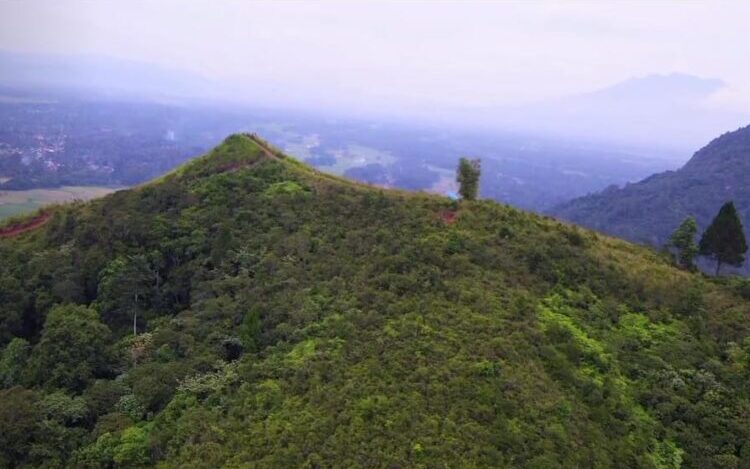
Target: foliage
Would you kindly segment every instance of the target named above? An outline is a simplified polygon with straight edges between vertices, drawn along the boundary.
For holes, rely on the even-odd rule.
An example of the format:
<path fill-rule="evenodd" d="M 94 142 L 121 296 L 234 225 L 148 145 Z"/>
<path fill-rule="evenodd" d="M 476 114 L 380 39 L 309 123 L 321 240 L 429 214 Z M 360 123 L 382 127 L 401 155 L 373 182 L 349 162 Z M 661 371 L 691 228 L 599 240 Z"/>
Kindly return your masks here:
<path fill-rule="evenodd" d="M 472 160 L 465 158 L 460 158 L 457 170 L 456 180 L 459 185 L 459 193 L 461 197 L 467 200 L 475 200 L 478 194 L 481 171 L 481 160 L 477 159 Z"/>
<path fill-rule="evenodd" d="M 110 340 L 108 327 L 100 322 L 96 311 L 85 306 L 67 305 L 59 305 L 52 308 L 46 318 L 40 339 L 33 349 L 29 362 L 29 371 L 33 377 L 33 381 L 49 388 L 65 388 L 75 391 L 82 391 L 95 377 L 106 376 L 109 364 L 107 348 Z"/>
<path fill-rule="evenodd" d="M 112 458 L 115 463 L 122 467 L 136 467 L 144 465 L 149 462 L 148 445 L 148 435 L 147 428 L 144 424 L 143 426 L 133 426 L 124 430 L 120 438 L 118 443 L 113 450 Z"/>
<path fill-rule="evenodd" d="M 734 265 L 738 267 L 742 265 L 745 259 L 744 254 L 748 248 L 742 226 L 733 203 L 731 201 L 724 204 L 712 222 L 702 235 L 699 245 L 700 254 L 715 258 L 717 263 L 716 270 L 717 276 L 722 264 Z"/>
<path fill-rule="evenodd" d="M 679 265 L 687 269 L 691 270 L 695 268 L 694 263 L 694 258 L 698 252 L 698 248 L 694 240 L 697 229 L 696 220 L 692 217 L 687 217 L 673 233 L 670 238 L 670 244 L 679 251 L 677 255 Z"/>
<path fill-rule="evenodd" d="M 292 181 L 283 181 L 271 185 L 265 190 L 264 194 L 268 196 L 272 197 L 280 195 L 294 195 L 301 194 L 306 191 L 299 183 Z"/>
<path fill-rule="evenodd" d="M 38 395 L 33 391 L 16 386 L 8 389 L 0 390 L 0 434 L 0 464 L 4 467 L 14 467 L 23 462 L 36 438 L 36 429 L 41 416 L 41 412 L 37 405 Z"/>
<path fill-rule="evenodd" d="M 8 343 L 0 356 L 0 388 L 9 388 L 15 385 L 20 385 L 22 382 L 22 373 L 27 363 L 30 350 L 30 346 L 28 341 L 22 338 L 15 337 Z"/>
<path fill-rule="evenodd" d="M 258 339 L 259 341 L 261 322 L 259 312 L 256 307 L 251 309 L 243 315 L 241 324 L 239 329 L 239 333 L 242 343 L 247 350 L 252 352 L 258 350 Z"/>
<path fill-rule="evenodd" d="M 0 240 L 0 307 L 4 313 L 0 338 L 0 459 L 9 467 L 618 467 L 742 467 L 750 464 L 750 307 L 745 284 L 735 279 L 713 279 L 677 268 L 653 251 L 487 201 L 455 205 L 443 197 L 374 189 L 321 174 L 263 148 L 251 137 L 234 135 L 212 153 L 151 184 L 88 203 L 55 208 L 59 221 L 22 236 Z M 281 190 L 289 181 L 304 189 L 302 194 Z M 442 213 L 457 211 L 453 223 L 444 223 Z M 132 317 L 137 312 L 137 335 L 132 334 Z"/>

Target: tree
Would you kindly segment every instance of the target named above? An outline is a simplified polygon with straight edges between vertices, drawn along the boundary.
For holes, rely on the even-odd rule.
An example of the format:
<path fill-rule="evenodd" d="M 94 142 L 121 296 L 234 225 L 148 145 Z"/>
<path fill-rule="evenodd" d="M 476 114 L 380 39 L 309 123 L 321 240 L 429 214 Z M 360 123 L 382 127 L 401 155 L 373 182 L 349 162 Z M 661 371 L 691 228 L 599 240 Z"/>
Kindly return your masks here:
<path fill-rule="evenodd" d="M 691 271 L 694 267 L 693 260 L 698 252 L 698 248 L 694 241 L 695 235 L 697 231 L 697 225 L 695 220 L 691 215 L 685 219 L 673 233 L 670 239 L 671 246 L 677 249 L 678 253 L 678 261 L 681 266 Z"/>
<path fill-rule="evenodd" d="M 101 307 L 105 321 L 109 324 L 119 328 L 125 325 L 126 321 L 132 323 L 133 335 L 137 335 L 138 312 L 144 310 L 152 301 L 158 289 L 160 277 L 158 268 L 154 268 L 151 262 L 146 255 L 141 254 L 133 256 L 118 257 L 111 261 L 101 273 L 98 288 L 98 301 Z M 132 320 L 126 320 L 132 316 Z"/>
<path fill-rule="evenodd" d="M 18 386 L 5 390 L 0 390 L 0 434 L 0 467 L 17 467 L 22 465 L 38 433 L 38 423 L 41 419 L 41 414 L 38 404 L 38 393 Z"/>
<path fill-rule="evenodd" d="M 734 205 L 731 201 L 724 204 L 710 225 L 703 234 L 699 244 L 699 254 L 716 259 L 716 275 L 719 275 L 721 264 L 727 264 L 739 267 L 744 263 L 744 254 L 748 248 L 741 223 Z"/>
<path fill-rule="evenodd" d="M 28 294 L 23 287 L 21 282 L 14 276 L 0 272 L 0 347 L 9 341 L 15 336 L 22 335 L 24 326 L 24 311 L 28 306 Z M 0 258 L 4 264 L 6 259 L 10 258 L 5 256 L 6 252 L 0 252 Z"/>
<path fill-rule="evenodd" d="M 458 167 L 456 180 L 459 184 L 459 192 L 462 197 L 467 200 L 475 200 L 478 194 L 479 182 L 481 171 L 481 159 L 476 159 L 470 160 L 466 158 L 460 158 Z"/>
<path fill-rule="evenodd" d="M 0 354 L 0 387 L 7 388 L 16 385 L 21 384 L 21 376 L 29 356 L 30 348 L 29 342 L 22 338 L 13 338 Z"/>
<path fill-rule="evenodd" d="M 110 337 L 110 329 L 100 322 L 97 312 L 89 307 L 73 305 L 60 305 L 52 308 L 47 316 L 39 342 L 33 347 L 29 365 L 35 383 L 54 388 L 66 388 L 73 391 L 82 391 L 95 377 L 104 375 L 109 371 L 108 348 Z"/>
<path fill-rule="evenodd" d="M 245 349 L 251 352 L 254 352 L 258 350 L 258 343 L 261 327 L 259 310 L 256 308 L 251 308 L 244 316 L 240 325 L 239 332 L 240 338 Z"/>

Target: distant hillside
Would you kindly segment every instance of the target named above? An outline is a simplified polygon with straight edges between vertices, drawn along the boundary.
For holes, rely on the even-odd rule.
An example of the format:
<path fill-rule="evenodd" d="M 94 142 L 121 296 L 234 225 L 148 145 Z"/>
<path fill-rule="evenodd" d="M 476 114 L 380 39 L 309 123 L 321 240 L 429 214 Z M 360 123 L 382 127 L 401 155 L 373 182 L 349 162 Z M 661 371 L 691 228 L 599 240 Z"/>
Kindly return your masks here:
<path fill-rule="evenodd" d="M 717 281 L 676 269 L 654 251 L 488 201 L 453 201 L 434 195 L 379 189 L 318 172 L 248 135 L 233 135 L 209 153 L 152 182 L 87 203 L 64 204 L 1 228 L 0 258 L 0 467 L 349 468 L 357 467 L 702 468 L 748 467 L 750 460 L 750 305 L 747 284 L 737 280 Z"/>
<path fill-rule="evenodd" d="M 731 200 L 735 202 L 746 229 L 750 229 L 750 126 L 720 136 L 698 151 L 683 168 L 654 175 L 640 182 L 620 188 L 613 187 L 599 193 L 572 200 L 553 209 L 551 213 L 563 219 L 629 240 L 661 246 L 684 217 L 691 215 L 695 216 L 701 229 L 705 229 L 724 202 Z"/>

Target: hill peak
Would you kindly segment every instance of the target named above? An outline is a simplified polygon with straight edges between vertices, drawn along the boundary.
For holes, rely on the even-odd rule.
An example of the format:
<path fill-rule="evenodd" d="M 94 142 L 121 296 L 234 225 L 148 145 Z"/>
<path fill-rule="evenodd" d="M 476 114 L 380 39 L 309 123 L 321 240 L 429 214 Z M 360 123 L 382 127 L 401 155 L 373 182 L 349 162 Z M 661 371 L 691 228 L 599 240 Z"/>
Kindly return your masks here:
<path fill-rule="evenodd" d="M 176 171 L 181 174 L 203 175 L 234 170 L 247 166 L 251 166 L 268 159 L 279 159 L 285 156 L 256 134 L 252 133 L 237 133 L 229 136 L 220 144 L 211 150 L 205 155 L 195 159 Z"/>
<path fill-rule="evenodd" d="M 686 171 L 692 171 L 698 169 L 704 169 L 708 166 L 739 164 L 745 165 L 750 163 L 750 125 L 725 133 L 714 139 L 694 154 L 683 168 Z"/>
<path fill-rule="evenodd" d="M 726 86 L 726 83 L 719 79 L 707 78 L 681 73 L 673 73 L 669 74 L 652 74 L 640 77 L 634 77 L 592 93 L 593 95 L 621 99 L 654 100 L 662 100 L 666 97 L 673 99 L 698 98 L 707 96 Z"/>

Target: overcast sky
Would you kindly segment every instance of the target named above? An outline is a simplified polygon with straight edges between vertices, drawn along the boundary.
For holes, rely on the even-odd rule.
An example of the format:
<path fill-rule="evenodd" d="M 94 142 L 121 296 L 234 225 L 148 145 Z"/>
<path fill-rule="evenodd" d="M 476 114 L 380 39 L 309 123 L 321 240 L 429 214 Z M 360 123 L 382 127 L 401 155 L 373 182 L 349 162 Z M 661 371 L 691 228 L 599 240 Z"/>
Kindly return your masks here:
<path fill-rule="evenodd" d="M 730 86 L 719 99 L 722 105 L 748 107 L 750 98 L 750 40 L 748 34 L 750 2 L 687 1 L 577 2 L 329 2 L 149 1 L 94 2 L 55 0 L 0 1 L 0 48 L 18 52 L 92 54 L 149 62 L 193 72 L 227 84 L 247 98 L 363 107 L 501 105 L 590 91 L 637 75 L 678 72 L 725 80 Z"/>

